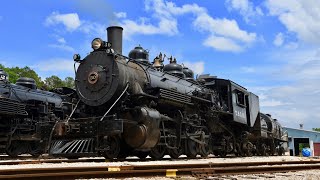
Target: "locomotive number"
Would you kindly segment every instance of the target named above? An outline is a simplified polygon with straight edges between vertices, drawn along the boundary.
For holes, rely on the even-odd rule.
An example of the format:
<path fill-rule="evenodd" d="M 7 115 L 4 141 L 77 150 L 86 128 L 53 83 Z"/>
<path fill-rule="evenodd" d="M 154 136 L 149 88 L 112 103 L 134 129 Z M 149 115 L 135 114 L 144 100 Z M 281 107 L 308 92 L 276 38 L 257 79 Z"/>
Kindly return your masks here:
<path fill-rule="evenodd" d="M 246 117 L 245 112 L 241 111 L 235 110 L 235 115 L 241 118 L 246 119 Z"/>

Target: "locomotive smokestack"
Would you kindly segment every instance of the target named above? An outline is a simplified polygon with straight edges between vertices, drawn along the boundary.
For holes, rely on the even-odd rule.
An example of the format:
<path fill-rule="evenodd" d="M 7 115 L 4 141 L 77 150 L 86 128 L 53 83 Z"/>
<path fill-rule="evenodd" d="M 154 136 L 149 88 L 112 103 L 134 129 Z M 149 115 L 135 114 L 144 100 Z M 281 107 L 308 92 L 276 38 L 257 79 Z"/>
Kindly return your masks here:
<path fill-rule="evenodd" d="M 107 28 L 108 43 L 109 41 L 112 45 L 112 47 L 117 53 L 122 54 L 122 34 L 123 28 L 119 26 L 111 26 Z"/>

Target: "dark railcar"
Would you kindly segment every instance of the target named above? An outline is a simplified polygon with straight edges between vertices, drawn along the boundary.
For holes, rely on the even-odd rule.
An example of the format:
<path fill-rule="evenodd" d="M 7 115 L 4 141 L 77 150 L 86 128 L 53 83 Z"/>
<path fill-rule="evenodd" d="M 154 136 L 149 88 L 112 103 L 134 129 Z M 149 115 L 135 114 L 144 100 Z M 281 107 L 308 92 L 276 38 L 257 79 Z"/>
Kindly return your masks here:
<path fill-rule="evenodd" d="M 2 78 L 0 82 L 0 148 L 2 152 L 6 152 L 10 156 L 15 157 L 21 154 L 30 154 L 34 156 L 38 156 L 43 153 L 44 153 L 53 127 L 56 121 L 64 119 L 66 117 L 68 110 L 72 109 L 71 104 L 66 102 L 69 98 L 66 96 L 51 92 L 40 90 L 36 88 L 35 81 L 31 78 L 27 78 L 23 77 L 18 79 L 16 84 L 9 83 L 7 78 Z M 5 74 L 3 70 L 1 74 Z"/>

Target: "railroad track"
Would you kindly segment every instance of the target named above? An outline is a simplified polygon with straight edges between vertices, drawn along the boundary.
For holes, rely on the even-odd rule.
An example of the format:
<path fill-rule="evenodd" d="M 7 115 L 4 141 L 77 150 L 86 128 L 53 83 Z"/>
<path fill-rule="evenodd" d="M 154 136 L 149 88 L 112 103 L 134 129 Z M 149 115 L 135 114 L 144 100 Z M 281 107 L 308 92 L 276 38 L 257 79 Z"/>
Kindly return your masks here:
<path fill-rule="evenodd" d="M 131 162 L 137 162 L 154 161 L 156 161 L 149 157 L 144 159 L 140 159 L 135 157 L 131 157 L 124 159 L 126 160 L 121 159 L 117 160 L 118 159 L 110 160 L 103 158 L 105 157 L 85 158 L 74 159 L 62 158 L 55 158 L 47 156 L 39 157 L 40 158 L 35 158 L 28 156 L 23 156 L 16 158 L 14 158 L 6 156 L 2 156 L 1 158 L 0 156 L 0 165 L 11 165 L 26 164 L 30 164 L 51 163 L 65 163 L 86 162 L 124 162 L 122 161 Z M 188 159 L 187 157 L 179 157 L 179 159 L 174 159 L 174 162 L 175 161 L 180 161 Z M 169 158 L 164 158 L 162 160 L 164 161 L 169 160 L 167 161 L 173 160 L 173 159 Z M 215 157 L 212 156 L 208 158 L 217 158 L 219 157 Z M 204 159 L 200 157 L 198 158 L 195 159 Z"/>
<path fill-rule="evenodd" d="M 316 169 L 320 169 L 320 161 L 278 161 L 274 162 L 253 162 L 231 163 L 213 163 L 191 164 L 172 164 L 150 165 L 133 165 L 111 166 L 71 167 L 38 168 L 10 169 L 0 169 L 0 179 L 46 179 L 69 178 L 67 179 L 82 178 L 114 178 L 135 177 L 166 176 L 170 177 L 183 176 L 193 176 L 201 179 L 211 176 L 249 174 L 283 172 L 307 170 Z"/>
<path fill-rule="evenodd" d="M 33 164 L 50 163 L 54 164 L 59 163 L 73 163 L 90 162 L 106 162 L 106 160 L 101 158 L 102 159 L 36 159 L 14 160 L 4 160 L 0 161 L 0 165 L 11 165 L 28 164 Z"/>
<path fill-rule="evenodd" d="M 103 158 L 105 157 L 85 158 L 74 159 L 62 158 L 55 158 L 47 156 L 42 156 L 38 158 L 36 158 L 29 156 L 20 156 L 16 158 L 14 158 L 7 156 L 0 156 L 0 165 L 11 165 L 26 164 L 30 164 L 51 163 L 66 163 L 87 162 L 124 162 L 122 161 L 129 162 L 137 162 L 154 161 L 156 161 L 149 157 L 148 157 L 144 159 L 140 159 L 136 157 L 129 157 L 124 160 L 122 159 L 116 160 L 118 159 L 110 160 Z M 179 161 L 188 160 L 188 157 L 179 157 L 179 159 L 172 159 L 169 157 L 165 157 L 161 160 L 164 161 Z M 220 158 L 220 157 L 213 156 L 209 155 L 208 157 L 209 159 Z M 228 158 L 238 158 L 233 156 L 232 156 L 228 156 Z M 204 159 L 201 157 L 197 157 L 199 158 L 194 158 L 197 159 Z"/>
<path fill-rule="evenodd" d="M 0 158 L 0 166 L 3 165 L 10 165 L 29 164 L 33 164 L 50 163 L 54 164 L 61 163 L 78 163 L 95 162 L 99 163 L 100 162 L 150 162 L 155 161 L 150 158 L 143 159 L 133 158 L 128 158 L 124 160 L 113 160 L 111 161 L 104 158 L 86 158 L 76 159 L 56 158 L 57 159 L 51 158 L 31 158 L 25 157 L 25 158 L 14 160 L 11 158 L 7 160 L 6 159 L 2 160 Z M 303 161 L 299 160 L 301 161 L 285 161 L 263 162 L 251 162 L 251 164 L 256 165 L 272 165 L 291 164 L 311 164 L 320 163 L 320 160 L 309 160 Z M 236 164 L 240 166 L 244 166 L 248 163 L 212 163 L 211 165 L 215 167 L 216 165 L 217 167 L 221 165 L 226 166 L 233 166 Z M 172 158 L 165 158 L 161 160 L 164 161 L 184 161 L 188 158 L 170 159 Z M 210 158 L 213 162 L 214 161 L 214 157 Z M 203 158 L 198 158 L 201 159 Z"/>
<path fill-rule="evenodd" d="M 10 159 L 6 160 L 0 160 L 0 166 L 3 165 L 10 165 L 29 164 L 33 164 L 50 163 L 54 164 L 59 163 L 72 163 L 91 162 L 135 162 L 150 162 L 155 161 L 150 158 L 144 159 L 140 159 L 136 158 L 121 160 L 113 160 L 111 161 L 104 158 L 89 158 L 73 159 L 69 159 L 59 158 L 55 159 L 51 158 L 45 159 L 28 158 L 24 159 L 20 159 L 14 160 Z M 175 161 L 182 161 L 188 158 L 180 158 L 178 159 L 173 160 Z M 168 158 L 164 158 L 166 159 L 162 159 L 162 161 L 173 161 L 172 159 Z"/>

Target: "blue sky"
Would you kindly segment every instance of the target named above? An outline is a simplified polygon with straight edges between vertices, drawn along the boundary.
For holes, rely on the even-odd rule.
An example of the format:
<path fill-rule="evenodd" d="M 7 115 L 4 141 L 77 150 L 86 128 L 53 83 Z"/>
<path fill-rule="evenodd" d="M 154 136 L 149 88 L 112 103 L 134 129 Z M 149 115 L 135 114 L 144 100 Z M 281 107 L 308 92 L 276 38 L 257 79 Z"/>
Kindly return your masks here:
<path fill-rule="evenodd" d="M 188 0 L 184 1 L 149 0 L 113 1 L 94 0 L 43 1 L 12 0 L 3 2 L 0 8 L 0 63 L 9 66 L 29 66 L 36 70 L 42 78 L 52 75 L 57 75 L 63 78 L 67 76 L 74 76 L 72 57 L 74 53 L 78 53 L 83 57 L 91 51 L 90 44 L 91 40 L 96 37 L 106 38 L 105 28 L 111 25 L 121 25 L 124 29 L 123 53 L 127 55 L 131 49 L 139 44 L 150 51 L 151 60 L 160 52 L 176 57 L 178 61 L 194 69 L 198 74 L 207 73 L 223 78 L 230 79 L 246 87 L 260 96 L 261 111 L 271 114 L 286 126 L 298 128 L 300 123 L 304 124 L 305 128 L 320 127 L 320 82 L 320 14 L 320 2 L 316 0 L 263 0 L 251 1 L 247 0 L 195 1 Z"/>

